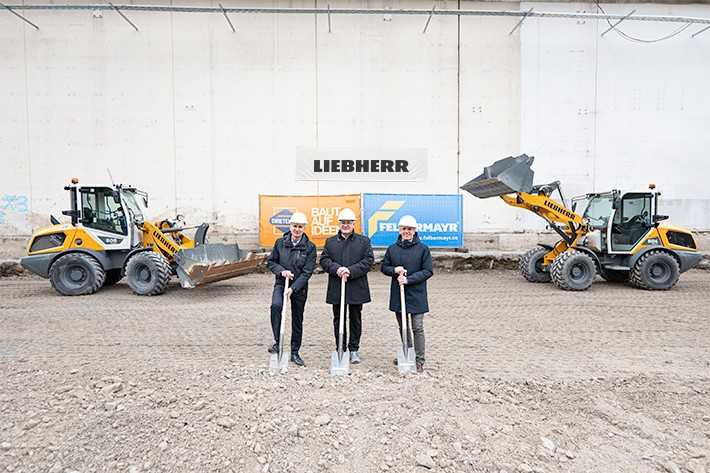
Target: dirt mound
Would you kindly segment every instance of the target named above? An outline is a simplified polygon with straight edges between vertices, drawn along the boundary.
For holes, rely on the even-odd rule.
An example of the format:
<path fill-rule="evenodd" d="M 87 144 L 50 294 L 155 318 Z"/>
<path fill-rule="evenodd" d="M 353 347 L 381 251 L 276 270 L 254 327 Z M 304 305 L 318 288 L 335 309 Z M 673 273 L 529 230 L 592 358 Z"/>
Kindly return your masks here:
<path fill-rule="evenodd" d="M 0 277 L 10 277 L 17 276 L 26 275 L 27 273 L 18 262 L 14 261 L 4 261 L 0 263 Z"/>

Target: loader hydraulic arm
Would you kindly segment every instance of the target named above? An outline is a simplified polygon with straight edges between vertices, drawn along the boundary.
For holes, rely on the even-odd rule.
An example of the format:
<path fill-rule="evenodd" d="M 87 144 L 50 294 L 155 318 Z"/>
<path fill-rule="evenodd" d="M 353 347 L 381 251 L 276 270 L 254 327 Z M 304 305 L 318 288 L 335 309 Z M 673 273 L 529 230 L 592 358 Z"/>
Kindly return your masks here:
<path fill-rule="evenodd" d="M 529 210 L 546 220 L 550 227 L 554 230 L 570 245 L 582 231 L 585 226 L 583 217 L 567 208 L 544 193 L 534 194 L 519 192 L 515 194 L 509 194 L 500 196 L 508 205 Z"/>
<path fill-rule="evenodd" d="M 161 253 L 170 261 L 172 261 L 175 255 L 180 249 L 179 245 L 161 231 L 159 227 L 150 222 L 143 222 L 143 231 L 144 233 L 143 246 L 152 246 L 156 252 L 156 250 Z"/>
<path fill-rule="evenodd" d="M 579 226 L 583 225 L 583 217 L 566 208 L 565 206 L 545 195 L 537 195 L 520 192 L 520 193 L 500 196 L 506 203 L 512 206 L 527 209 L 537 214 L 549 222 L 554 222 L 567 225 L 572 222 Z"/>
<path fill-rule="evenodd" d="M 511 156 L 497 161 L 493 165 L 485 167 L 483 173 L 465 184 L 461 188 L 480 198 L 499 196 L 509 205 L 529 210 L 533 212 L 545 220 L 551 228 L 559 234 L 563 241 L 562 245 L 572 246 L 579 237 L 587 232 L 587 226 L 584 218 L 573 211 L 565 207 L 559 181 L 538 185 L 533 185 L 533 172 L 530 166 L 535 158 L 524 154 L 515 157 Z M 554 191 L 559 193 L 562 204 L 550 198 Z"/>

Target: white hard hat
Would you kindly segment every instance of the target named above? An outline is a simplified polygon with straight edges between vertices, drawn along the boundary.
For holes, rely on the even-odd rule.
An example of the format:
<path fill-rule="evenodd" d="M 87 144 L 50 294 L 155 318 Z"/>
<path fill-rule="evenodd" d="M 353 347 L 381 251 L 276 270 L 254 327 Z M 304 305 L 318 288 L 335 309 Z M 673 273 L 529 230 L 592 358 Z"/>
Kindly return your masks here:
<path fill-rule="evenodd" d="M 307 219 L 304 213 L 300 212 L 296 212 L 292 214 L 292 215 L 289 222 L 291 224 L 296 224 L 307 225 L 308 223 Z"/>
<path fill-rule="evenodd" d="M 341 221 L 345 220 L 354 221 L 356 220 L 356 216 L 354 212 L 349 208 L 345 208 L 340 211 L 340 212 L 338 216 L 338 220 Z"/>
<path fill-rule="evenodd" d="M 413 216 L 409 215 L 404 215 L 406 216 L 401 217 L 398 224 L 399 227 L 411 227 L 416 228 L 417 224 L 416 220 Z"/>

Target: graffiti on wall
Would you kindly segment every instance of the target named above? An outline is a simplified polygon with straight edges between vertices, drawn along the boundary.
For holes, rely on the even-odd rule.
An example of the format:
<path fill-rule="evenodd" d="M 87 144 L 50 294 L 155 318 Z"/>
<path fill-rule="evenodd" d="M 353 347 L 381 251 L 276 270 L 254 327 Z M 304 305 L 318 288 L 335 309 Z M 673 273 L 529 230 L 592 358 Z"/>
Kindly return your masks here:
<path fill-rule="evenodd" d="M 17 220 L 26 221 L 29 210 L 29 198 L 25 195 L 19 195 L 5 194 L 0 197 L 0 224 L 15 224 Z"/>

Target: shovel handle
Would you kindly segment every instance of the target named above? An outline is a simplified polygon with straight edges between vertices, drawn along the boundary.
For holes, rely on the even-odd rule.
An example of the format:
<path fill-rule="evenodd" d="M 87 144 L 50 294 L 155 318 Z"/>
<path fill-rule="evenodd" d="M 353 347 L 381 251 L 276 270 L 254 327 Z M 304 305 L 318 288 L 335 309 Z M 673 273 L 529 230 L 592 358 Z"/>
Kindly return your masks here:
<path fill-rule="evenodd" d="M 288 300 L 289 280 L 288 278 L 285 278 L 285 282 L 283 296 L 284 303 L 282 309 L 282 316 L 285 315 L 286 309 L 286 301 Z"/>
<path fill-rule="evenodd" d="M 281 318 L 280 333 L 282 338 L 284 331 L 284 320 L 286 316 L 287 310 L 288 295 L 289 285 L 289 280 L 290 279 L 286 278 L 285 283 L 283 295 L 283 302 L 281 314 Z"/>
<path fill-rule="evenodd" d="M 284 355 L 283 354 L 284 335 L 285 327 L 285 322 L 287 310 L 288 295 L 289 285 L 289 279 L 286 277 L 283 295 L 283 302 L 281 314 L 281 319 L 280 324 L 278 346 L 278 359 L 280 363 Z"/>
<path fill-rule="evenodd" d="M 338 345 L 338 356 L 339 360 L 342 360 L 343 351 L 344 335 L 345 311 L 346 295 L 346 282 L 345 278 L 341 278 L 341 288 L 340 303 L 339 322 Z"/>
<path fill-rule="evenodd" d="M 400 284 L 400 291 L 401 307 L 402 315 L 405 316 L 407 312 L 406 311 L 406 306 L 405 289 L 403 284 Z"/>
<path fill-rule="evenodd" d="M 341 276 L 341 291 L 340 295 L 341 309 L 342 311 L 342 305 L 344 304 L 345 300 L 345 288 L 346 282 L 345 278 L 342 278 Z"/>
<path fill-rule="evenodd" d="M 405 290 L 404 285 L 400 283 L 401 314 L 402 342 L 404 356 L 406 357 L 408 345 L 407 344 L 408 327 L 408 323 L 406 307 L 406 303 Z"/>

